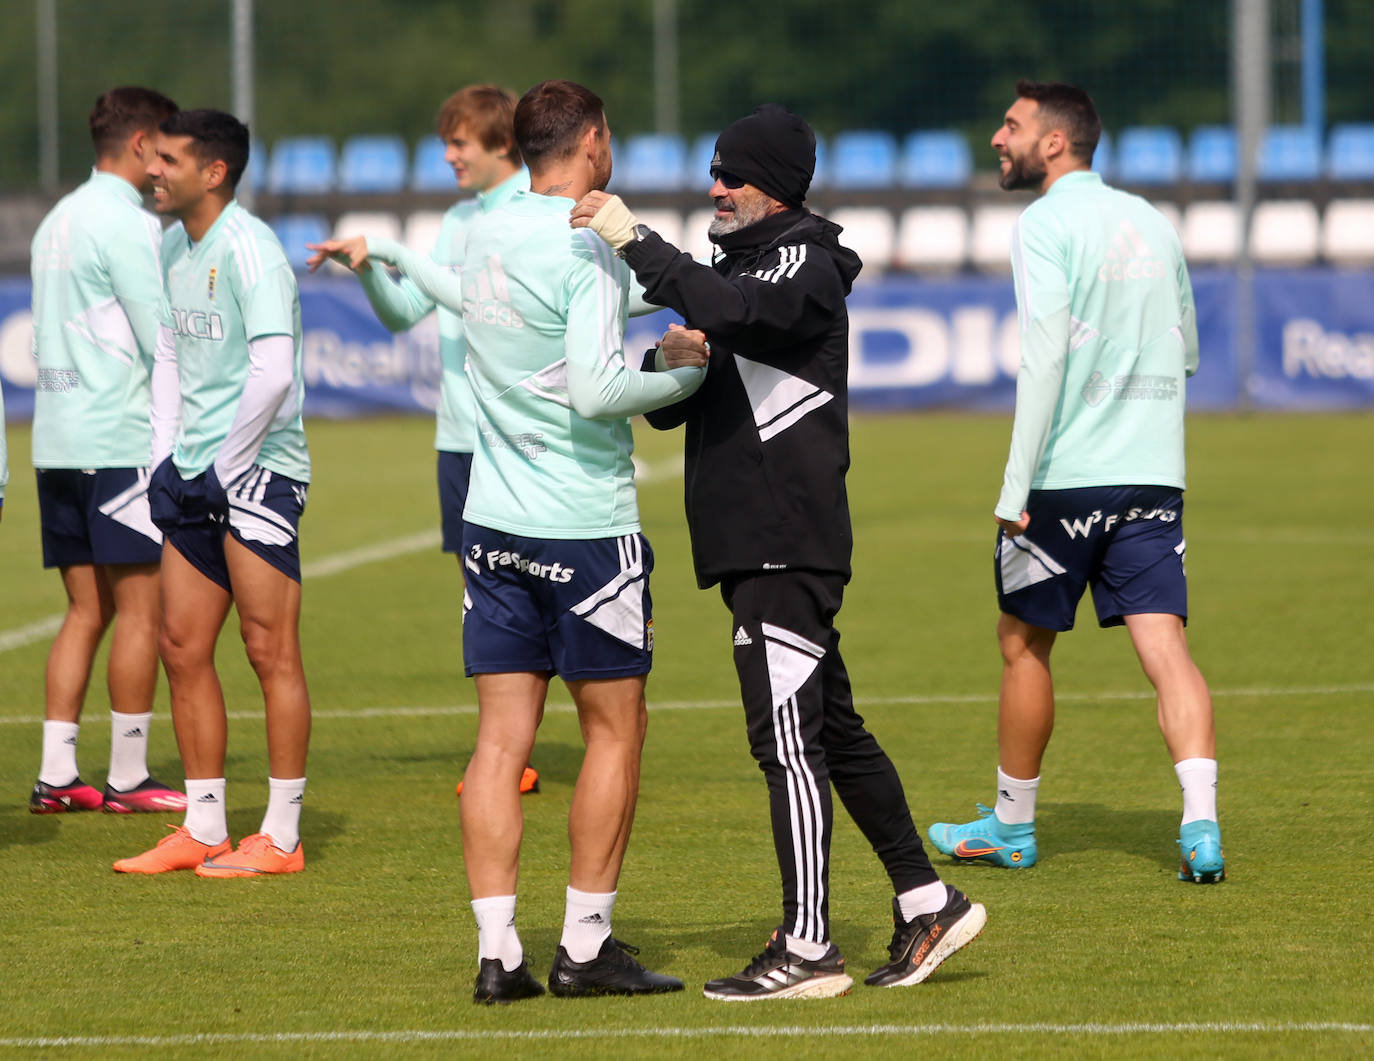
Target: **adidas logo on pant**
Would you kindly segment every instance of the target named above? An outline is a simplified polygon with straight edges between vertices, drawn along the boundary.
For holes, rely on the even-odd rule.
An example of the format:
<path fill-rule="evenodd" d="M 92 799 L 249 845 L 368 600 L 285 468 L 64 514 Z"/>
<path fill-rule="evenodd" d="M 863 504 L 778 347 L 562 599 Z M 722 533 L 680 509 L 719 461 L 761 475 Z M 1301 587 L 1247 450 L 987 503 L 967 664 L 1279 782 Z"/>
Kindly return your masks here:
<path fill-rule="evenodd" d="M 734 645 L 738 647 L 752 645 L 753 641 L 743 626 L 739 626 L 734 636 Z"/>

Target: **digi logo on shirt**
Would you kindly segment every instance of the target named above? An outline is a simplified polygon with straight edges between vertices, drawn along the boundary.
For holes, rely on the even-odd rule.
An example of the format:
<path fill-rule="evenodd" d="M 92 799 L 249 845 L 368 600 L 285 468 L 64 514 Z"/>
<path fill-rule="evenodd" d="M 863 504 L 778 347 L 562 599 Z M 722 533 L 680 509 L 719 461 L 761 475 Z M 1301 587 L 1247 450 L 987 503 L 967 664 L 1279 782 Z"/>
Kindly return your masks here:
<path fill-rule="evenodd" d="M 208 313 L 197 310 L 186 310 L 172 307 L 173 331 L 178 335 L 203 340 L 221 341 L 225 338 L 221 316 L 217 313 Z"/>

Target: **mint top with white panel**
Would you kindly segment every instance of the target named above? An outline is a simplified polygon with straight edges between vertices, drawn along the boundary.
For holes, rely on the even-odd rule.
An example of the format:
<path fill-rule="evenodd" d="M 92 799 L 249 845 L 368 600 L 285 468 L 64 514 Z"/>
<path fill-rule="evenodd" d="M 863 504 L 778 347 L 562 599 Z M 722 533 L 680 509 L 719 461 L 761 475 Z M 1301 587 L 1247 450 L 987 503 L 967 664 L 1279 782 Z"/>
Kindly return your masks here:
<path fill-rule="evenodd" d="M 214 461 L 232 426 L 249 370 L 249 342 L 265 336 L 282 335 L 293 337 L 295 384 L 276 411 L 255 463 L 294 480 L 310 481 L 310 464 L 300 412 L 304 395 L 300 306 L 295 277 L 279 242 L 267 225 L 231 200 L 200 242 L 192 243 L 182 225 L 175 225 L 164 236 L 162 255 L 176 338 L 176 358 L 182 406 L 181 424 L 173 452 L 176 468 L 188 480 L 206 470 Z"/>
<path fill-rule="evenodd" d="M 616 536 L 640 529 L 631 458 L 634 443 L 627 417 L 684 399 L 702 383 L 704 367 L 645 373 L 627 366 L 622 352 L 630 271 L 595 233 L 569 226 L 570 199 L 520 191 L 501 207 L 472 220 L 462 274 L 440 268 L 391 241 L 378 241 L 371 254 L 396 264 L 435 300 L 462 309 L 468 349 L 467 376 L 474 392 L 478 437 L 464 519 L 480 525 L 542 539 L 587 539 Z"/>
<path fill-rule="evenodd" d="M 471 391 L 465 376 L 466 347 L 461 315 L 430 298 L 406 277 L 394 281 L 384 269 L 374 268 L 359 274 L 363 289 L 381 322 L 393 333 L 410 328 L 436 308 L 442 372 L 439 402 L 436 412 L 436 451 L 471 453 L 475 442 Z M 456 203 L 445 213 L 430 257 L 438 265 L 457 268 L 462 266 L 467 228 L 473 218 L 505 203 L 515 192 L 529 189 L 529 172 L 522 166 L 513 176 L 486 191 Z"/>
<path fill-rule="evenodd" d="M 1018 310 L 1021 351 L 1014 425 L 1002 492 L 995 510 L 1000 519 L 1019 520 L 1030 490 L 1115 485 L 1185 486 L 1184 433 L 1185 379 L 1198 369 L 1198 343 L 1194 302 L 1179 237 L 1168 220 L 1144 199 L 1106 186 L 1097 174 L 1076 170 L 1058 178 L 1044 195 L 1022 213 L 1013 230 L 1011 256 Z"/>
<path fill-rule="evenodd" d="M 150 463 L 150 377 L 159 326 L 171 325 L 158 257 L 162 225 L 143 209 L 137 188 L 112 173 L 94 172 L 88 180 L 57 203 L 40 224 L 31 244 L 32 302 L 35 351 L 38 371 L 33 424 L 33 464 L 39 468 L 142 467 Z"/>

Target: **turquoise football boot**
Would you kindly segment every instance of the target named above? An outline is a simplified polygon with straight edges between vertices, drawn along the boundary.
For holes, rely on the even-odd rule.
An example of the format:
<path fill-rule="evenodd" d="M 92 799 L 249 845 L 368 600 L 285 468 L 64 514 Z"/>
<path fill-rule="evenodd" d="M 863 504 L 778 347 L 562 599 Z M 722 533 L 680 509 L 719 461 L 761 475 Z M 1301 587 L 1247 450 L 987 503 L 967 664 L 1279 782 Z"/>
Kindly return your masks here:
<path fill-rule="evenodd" d="M 1181 826 L 1178 842 L 1181 854 L 1180 880 L 1197 883 L 1216 883 L 1226 879 L 1224 854 L 1221 844 L 1218 822 L 1210 820 L 1198 820 Z"/>
<path fill-rule="evenodd" d="M 963 824 L 935 823 L 928 828 L 928 836 L 932 844 L 942 853 L 961 860 L 985 862 L 1003 868 L 1029 868 L 1037 862 L 1037 849 L 1033 823 L 1010 825 L 1001 822 L 990 808 L 978 803 L 979 820 Z"/>

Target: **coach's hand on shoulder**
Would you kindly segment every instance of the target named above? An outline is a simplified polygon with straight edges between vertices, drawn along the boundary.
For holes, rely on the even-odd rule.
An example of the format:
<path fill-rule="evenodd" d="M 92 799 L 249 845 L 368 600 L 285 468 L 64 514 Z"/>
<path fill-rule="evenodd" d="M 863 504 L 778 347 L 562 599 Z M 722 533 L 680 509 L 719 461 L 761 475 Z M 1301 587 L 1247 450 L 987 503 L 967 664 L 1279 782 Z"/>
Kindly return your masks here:
<path fill-rule="evenodd" d="M 684 367 L 701 367 L 708 364 L 710 352 L 705 333 L 699 330 L 689 329 L 677 324 L 670 324 L 669 329 L 657 343 L 658 353 L 655 367 L 660 370 Z"/>
<path fill-rule="evenodd" d="M 308 258 L 306 263 L 309 271 L 314 272 L 327 260 L 332 259 L 356 272 L 363 272 L 371 268 L 366 238 L 362 235 L 345 239 L 332 239 L 316 244 L 306 243 L 307 249 L 316 252 Z"/>
<path fill-rule="evenodd" d="M 570 224 L 574 227 L 589 227 L 614 249 L 619 250 L 634 239 L 634 230 L 638 220 L 619 197 L 598 191 L 592 191 L 574 205 L 570 215 Z"/>

